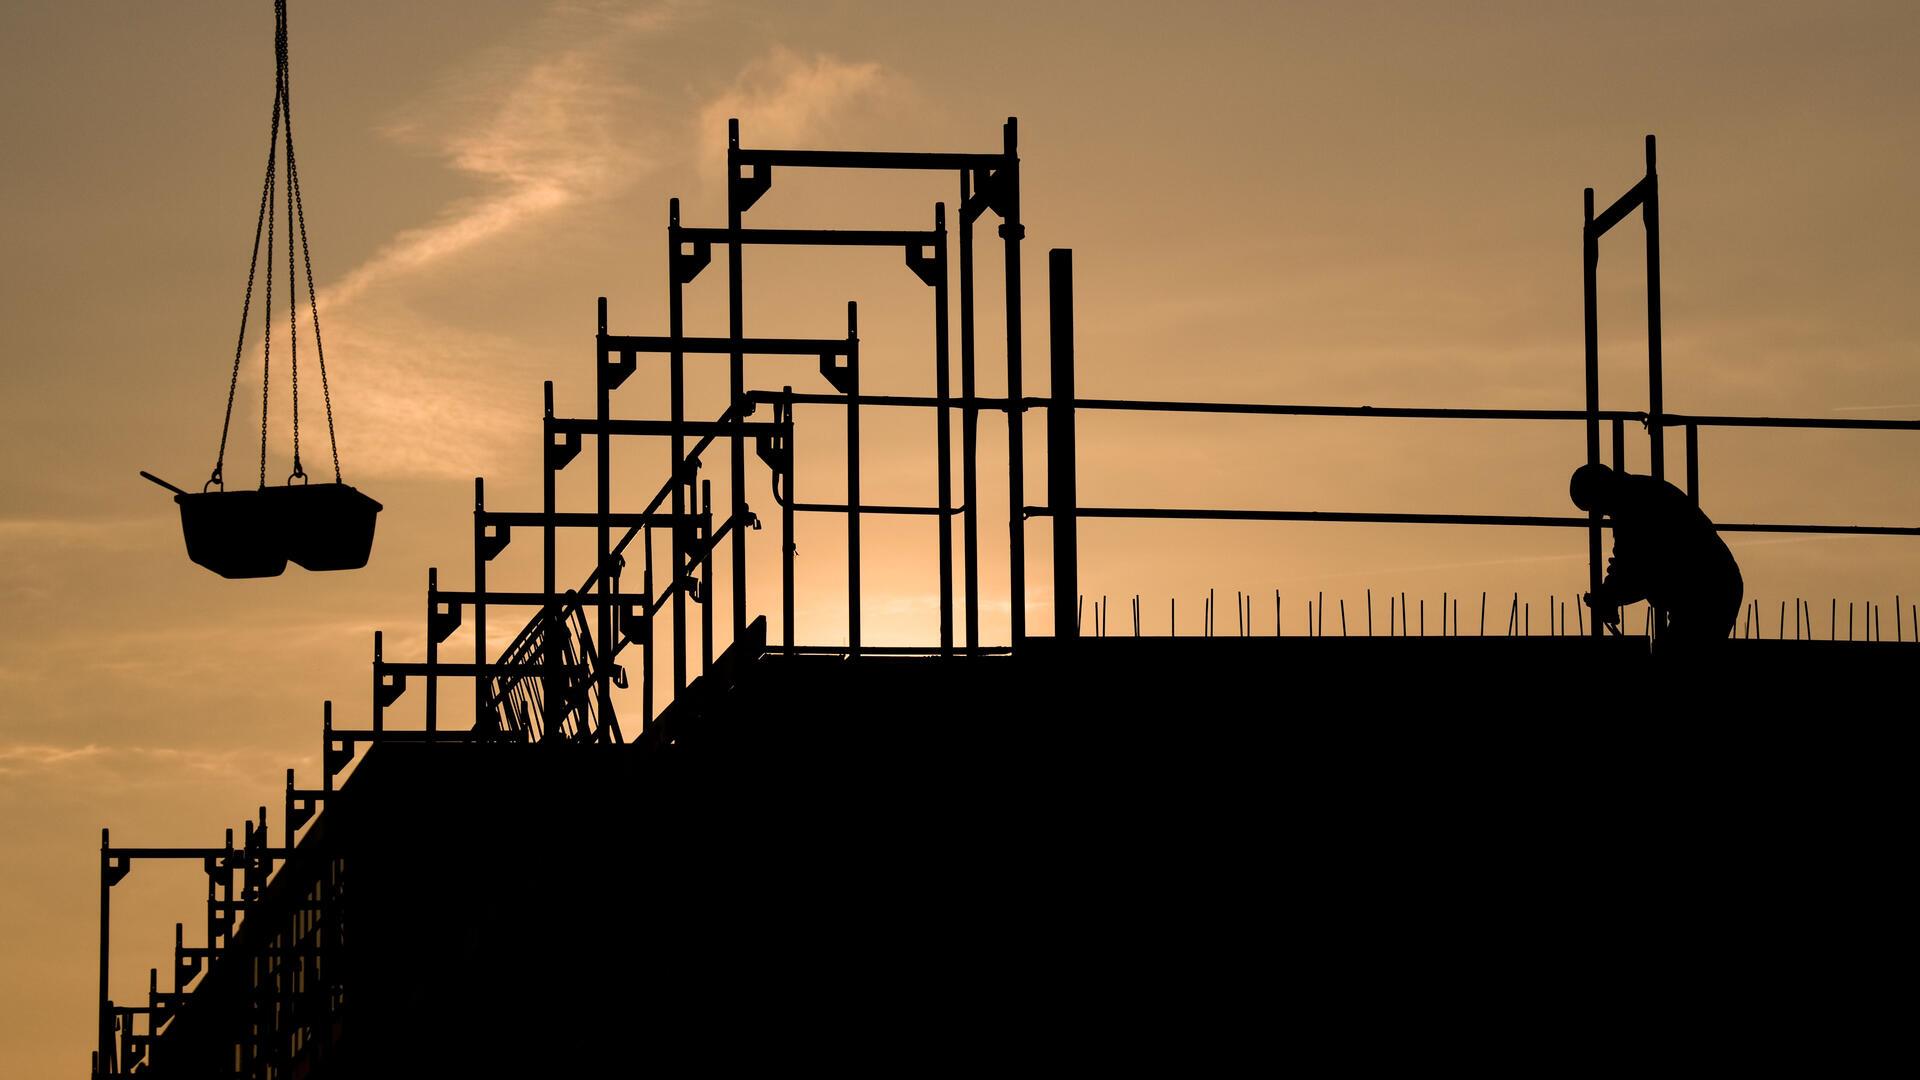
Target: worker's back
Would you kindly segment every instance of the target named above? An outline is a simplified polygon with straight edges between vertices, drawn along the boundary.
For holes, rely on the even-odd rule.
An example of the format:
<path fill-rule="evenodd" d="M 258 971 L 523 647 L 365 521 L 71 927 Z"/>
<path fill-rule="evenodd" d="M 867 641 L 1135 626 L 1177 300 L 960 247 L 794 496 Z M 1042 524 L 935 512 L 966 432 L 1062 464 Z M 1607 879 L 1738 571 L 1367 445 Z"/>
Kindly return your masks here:
<path fill-rule="evenodd" d="M 1617 501 L 1612 510 L 1616 572 L 1629 573 L 1643 583 L 1647 600 L 1665 611 L 1678 623 L 1688 623 L 1705 616 L 1716 623 L 1734 617 L 1744 586 L 1736 560 L 1711 521 L 1686 494 L 1671 484 L 1650 476 L 1622 474 L 1618 476 Z"/>

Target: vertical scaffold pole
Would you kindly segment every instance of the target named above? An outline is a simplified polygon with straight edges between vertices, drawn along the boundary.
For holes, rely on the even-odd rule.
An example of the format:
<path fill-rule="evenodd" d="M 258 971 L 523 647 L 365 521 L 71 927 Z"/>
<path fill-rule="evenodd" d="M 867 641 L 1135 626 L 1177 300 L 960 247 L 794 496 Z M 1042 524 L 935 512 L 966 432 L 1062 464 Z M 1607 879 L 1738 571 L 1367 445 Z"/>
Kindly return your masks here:
<path fill-rule="evenodd" d="M 438 639 L 437 624 L 438 599 L 437 566 L 428 569 L 426 654 L 427 670 L 425 677 L 425 725 L 428 732 L 437 730 Z"/>
<path fill-rule="evenodd" d="M 1078 637 L 1074 610 L 1077 591 L 1077 510 L 1075 373 L 1072 250 L 1054 248 L 1049 254 L 1051 370 L 1051 401 L 1048 418 L 1048 498 L 1053 531 L 1054 637 L 1064 639 Z"/>
<path fill-rule="evenodd" d="M 712 610 L 713 558 L 711 481 L 702 479 L 700 491 L 700 519 L 701 581 L 703 599 L 701 621 L 702 675 L 708 674 L 712 665 L 714 643 Z"/>
<path fill-rule="evenodd" d="M 937 406 L 936 429 L 939 576 L 940 588 L 940 644 L 943 653 L 951 653 L 953 645 L 953 550 L 951 433 L 948 280 L 945 203 L 937 203 L 935 209 L 934 251 L 935 275 L 934 291 L 936 387 Z"/>
<path fill-rule="evenodd" d="M 686 605 L 684 591 L 678 586 L 689 569 L 685 566 L 684 533 L 679 524 L 686 510 L 685 443 L 680 427 L 684 422 L 684 354 L 676 349 L 669 354 L 669 409 L 674 428 L 671 438 L 671 508 L 676 524 L 670 531 L 670 558 L 667 584 L 673 595 L 672 610 L 674 637 L 672 659 L 673 691 L 676 701 L 686 686 Z M 680 202 L 675 198 L 669 202 L 669 282 L 669 333 L 677 346 L 684 333 L 683 283 L 679 266 L 680 246 L 676 231 L 680 224 Z M 738 485 L 739 441 L 736 435 L 733 448 L 736 473 L 734 484 Z M 737 263 L 739 248 L 733 247 Z M 730 145 L 729 168 L 733 159 Z"/>
<path fill-rule="evenodd" d="M 100 1072 L 104 1075 L 112 1075 L 118 1072 L 113 1059 L 111 1004 L 109 986 L 110 924 L 112 873 L 112 862 L 109 830 L 103 826 L 101 831 L 100 924 L 98 1017 L 99 1031 L 98 1059 Z"/>
<path fill-rule="evenodd" d="M 596 612 L 594 688 L 603 732 L 613 716 L 611 698 L 614 645 L 612 638 L 613 605 L 618 576 L 612 564 L 610 527 L 611 501 L 611 437 L 608 433 L 611 388 L 604 355 L 596 343 L 595 374 L 597 432 L 596 443 L 596 549 L 597 591 L 601 602 Z M 565 627 L 553 579 L 548 577 L 545 600 L 548 649 L 556 648 L 556 640 Z M 596 342 L 603 341 L 607 332 L 607 308 L 603 297 L 598 304 Z M 550 738 L 557 730 L 557 722 L 548 722 L 543 733 Z M 550 692 L 547 707 L 549 716 L 555 715 Z M 584 697 L 580 704 L 584 727 L 585 705 Z M 553 529 L 550 519 L 546 531 L 551 539 Z M 546 454 L 552 455 L 551 437 Z"/>
<path fill-rule="evenodd" d="M 1649 381 L 1649 421 L 1651 472 L 1656 479 L 1664 479 L 1664 427 L 1660 267 L 1659 246 L 1659 206 L 1655 154 L 1655 137 L 1650 133 L 1645 140 L 1646 171 L 1642 218 L 1646 234 L 1646 257 Z"/>
<path fill-rule="evenodd" d="M 1582 252 L 1584 291 L 1585 392 L 1587 414 L 1586 429 L 1586 452 L 1588 464 L 1598 464 L 1600 460 L 1600 404 L 1597 323 L 1597 278 L 1598 238 L 1594 229 L 1594 190 L 1588 187 L 1584 192 L 1584 220 L 1582 234 Z M 1601 515 L 1596 509 L 1588 513 L 1588 531 L 1589 591 L 1592 596 L 1600 595 L 1602 582 L 1602 552 Z M 1615 467 L 1619 469 L 1621 450 L 1620 424 L 1615 420 Z M 1592 627 L 1592 636 L 1601 637 L 1604 633 L 1601 619 L 1596 618 Z"/>
<path fill-rule="evenodd" d="M 960 334 L 960 391 L 962 402 L 962 478 L 961 482 L 963 575 L 965 642 L 969 651 L 979 647 L 977 456 L 978 409 L 975 404 L 976 389 L 974 359 L 972 229 L 966 208 L 972 192 L 968 170 L 961 169 L 958 219 Z"/>
<path fill-rule="evenodd" d="M 1022 317 L 1020 244 L 1025 232 L 1020 220 L 1019 167 L 1017 152 L 1017 118 L 1009 117 L 1003 129 L 1005 159 L 999 170 L 1000 198 L 1003 219 L 998 231 L 1004 242 L 1006 307 L 1010 546 L 1009 551 L 1009 587 L 1011 606 L 1011 643 L 1018 649 L 1026 636 L 1024 500 L 1024 444 L 1022 390 Z"/>
<path fill-rule="evenodd" d="M 795 488 L 795 462 L 792 386 L 783 386 L 783 397 L 776 409 L 776 421 L 784 452 L 778 456 L 780 474 L 775 478 L 785 496 L 781 511 L 782 632 L 784 645 L 790 648 L 796 643 L 795 618 L 796 609 L 794 559 L 796 551 Z"/>
<path fill-rule="evenodd" d="M 487 586 L 485 539 L 485 528 L 482 518 L 484 510 L 484 478 L 475 477 L 474 554 L 473 580 L 474 584 L 474 700 L 476 727 L 485 730 L 487 716 L 486 596 Z"/>
<path fill-rule="evenodd" d="M 558 614 L 556 558 L 556 530 L 553 517 L 556 511 L 556 479 L 554 441 L 553 382 L 544 382 L 543 444 L 543 581 L 542 714 L 541 718 L 543 737 L 551 737 L 558 728 L 560 720 L 558 702 L 560 644 L 558 638 L 563 624 Z M 606 298 L 598 299 L 598 327 L 596 343 L 606 334 L 607 314 Z M 597 353 L 594 365 L 597 383 L 603 381 L 604 356 Z M 603 444 L 609 440 L 603 434 L 596 441 Z M 603 520 L 602 550 L 605 545 Z"/>
<path fill-rule="evenodd" d="M 737 421 L 746 417 L 746 400 L 744 386 L 744 355 L 736 348 L 743 335 L 743 288 L 742 245 L 737 238 L 742 221 L 739 176 L 739 124 L 737 119 L 729 119 L 727 163 L 728 180 L 726 186 L 728 207 L 729 249 L 729 334 L 736 346 L 729 356 L 729 415 Z M 729 534 L 732 560 L 732 642 L 744 641 L 747 622 L 746 589 L 746 530 L 739 525 L 746 519 L 744 441 L 737 426 L 730 438 L 730 497 L 731 509 Z"/>
<path fill-rule="evenodd" d="M 847 308 L 848 332 L 848 405 L 846 413 L 847 476 L 848 642 L 851 653 L 858 656 L 861 644 L 861 579 L 860 404 L 861 385 L 857 303 L 849 301 Z"/>

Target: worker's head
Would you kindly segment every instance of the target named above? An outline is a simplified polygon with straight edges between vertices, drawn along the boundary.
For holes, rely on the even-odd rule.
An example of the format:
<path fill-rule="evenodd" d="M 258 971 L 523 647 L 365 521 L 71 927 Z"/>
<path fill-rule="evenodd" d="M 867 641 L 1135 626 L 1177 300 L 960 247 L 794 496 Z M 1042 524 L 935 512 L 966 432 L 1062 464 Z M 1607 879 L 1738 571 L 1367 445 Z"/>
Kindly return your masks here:
<path fill-rule="evenodd" d="M 1613 470 L 1603 464 L 1594 463 L 1580 466 L 1572 475 L 1569 491 L 1572 502 L 1582 510 L 1606 512 L 1612 504 L 1617 478 Z"/>

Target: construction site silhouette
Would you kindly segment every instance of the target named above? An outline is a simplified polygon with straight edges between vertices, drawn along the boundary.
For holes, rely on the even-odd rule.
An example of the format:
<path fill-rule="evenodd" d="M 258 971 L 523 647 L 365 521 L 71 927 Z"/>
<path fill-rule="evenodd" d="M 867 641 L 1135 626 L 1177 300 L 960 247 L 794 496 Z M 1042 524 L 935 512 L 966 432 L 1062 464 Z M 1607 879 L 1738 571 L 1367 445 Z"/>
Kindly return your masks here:
<path fill-rule="evenodd" d="M 1860 799 L 1801 742 L 1751 723 L 1848 694 L 1910 696 L 1914 641 L 1832 641 L 1735 631 L 1740 574 L 1631 544 L 1628 500 L 1576 492 L 1580 517 L 1080 504 L 1075 417 L 1087 411 L 1583 425 L 1590 480 L 1608 435 L 1618 484 L 1629 423 L 1646 430 L 1655 505 L 1676 492 L 1705 552 L 1726 532 L 1920 535 L 1920 526 L 1710 521 L 1699 513 L 1698 431 L 1718 427 L 1920 430 L 1920 422 L 1667 413 L 1661 391 L 1657 189 L 1651 136 L 1643 181 L 1601 213 L 1585 193 L 1585 409 L 1388 408 L 1079 397 L 1071 250 L 1048 252 L 1049 393 L 1024 392 L 1021 179 L 1015 120 L 995 148 L 951 154 L 751 148 L 729 124 L 724 226 L 666 221 L 669 326 L 656 337 L 617 332 L 602 298 L 594 331 L 592 416 L 557 415 L 546 384 L 541 507 L 501 509 L 474 480 L 470 581 L 426 573 L 424 656 L 392 657 L 374 634 L 368 723 L 350 726 L 322 707 L 323 775 L 301 784 L 288 769 L 280 823 L 259 814 L 211 846 L 126 846 L 102 830 L 97 1076 L 603 1075 L 667 1063 L 1075 1060 L 1186 1068 L 1236 1064 L 1296 1027 L 1326 1039 L 1439 1038 L 1478 1002 L 1496 1002 L 1501 1026 L 1553 1032 L 1589 1010 L 1687 1008 L 1686 988 L 1645 974 L 1679 949 L 1703 970 L 1747 971 L 1776 906 L 1815 887 L 1761 870 L 1811 853 L 1846 860 L 1874 844 L 1869 831 L 1807 832 Z M 1137 597 L 1129 633 L 1080 595 L 1078 531 L 1109 519 L 1345 523 L 1565 530 L 1584 537 L 1595 613 L 1645 593 L 1668 614 L 1643 628 L 1549 610 L 1543 636 L 1520 610 L 1442 599 L 1435 635 L 1394 596 L 1385 634 L 1319 599 L 1302 634 L 1253 634 L 1254 597 L 1239 595 L 1233 635 L 1207 601 L 1188 634 L 1145 635 Z M 857 308 L 846 303 L 844 337 L 747 336 L 743 256 L 763 244 L 877 249 L 925 285 L 935 310 L 929 388 L 921 395 L 865 394 Z M 754 228 L 745 217 L 788 170 L 888 170 L 936 177 L 954 193 L 917 227 L 881 230 Z M 1649 409 L 1600 407 L 1595 277 L 1601 236 L 1638 210 L 1648 233 Z M 206 871 L 205 923 L 174 926 L 174 966 L 129 999 L 110 970 L 113 888 L 145 860 L 186 860 Z M 873 516 L 931 520 L 938 637 L 909 647 L 862 637 L 862 528 Z M 875 409 L 932 415 L 925 502 L 873 504 L 862 491 L 861 431 Z M 796 525 L 801 514 L 845 531 L 845 620 L 829 643 L 796 638 Z M 802 416 L 845 436 L 844 497 L 802 502 L 794 485 Z M 1004 261 L 1003 348 L 975 338 L 975 231 L 992 222 Z M 1006 434 L 1008 505 L 983 532 L 977 473 L 984 417 Z M 725 253 L 728 332 L 689 335 L 682 299 Z M 983 638 L 981 550 L 1005 543 L 1010 636 Z M 1052 625 L 1028 626 L 1028 533 L 1049 533 Z M 687 416 L 688 365 L 725 363 L 729 405 L 716 416 Z M 666 440 L 669 472 L 616 484 L 614 441 Z M 515 541 L 541 546 L 540 582 L 500 581 L 488 568 Z M 748 584 L 747 532 L 777 537 L 780 581 Z M 585 462 L 595 475 L 593 505 L 563 508 L 555 475 Z M 628 416 L 615 399 L 639 375 L 657 385 L 666 415 Z M 558 536 L 569 529 L 592 536 L 592 562 L 562 577 Z M 750 386 L 746 356 L 797 360 L 790 381 Z M 976 393 L 976 356 L 1003 353 L 1007 395 Z M 1665 434 L 1684 435 L 1685 490 L 1665 484 Z M 444 680 L 472 682 L 473 715 L 441 715 Z M 1805 764 L 1792 806 L 1775 799 L 1780 760 Z M 1662 650 L 1662 635 L 1712 637 L 1716 649 Z M 1043 458 L 1046 490 L 1030 499 L 1025 467 Z M 1613 580 L 1600 556 L 1610 528 L 1620 549 Z M 464 628 L 471 657 L 441 652 Z M 1630 555 L 1652 585 L 1629 587 Z M 717 501 L 702 466 L 727 478 Z"/>

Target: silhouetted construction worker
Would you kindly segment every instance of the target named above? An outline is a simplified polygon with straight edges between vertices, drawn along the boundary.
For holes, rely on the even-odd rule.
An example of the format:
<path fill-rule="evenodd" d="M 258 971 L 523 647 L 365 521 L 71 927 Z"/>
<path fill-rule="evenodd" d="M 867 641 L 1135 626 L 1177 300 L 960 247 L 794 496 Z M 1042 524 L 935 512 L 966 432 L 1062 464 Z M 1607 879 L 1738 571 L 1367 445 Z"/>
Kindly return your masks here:
<path fill-rule="evenodd" d="M 1571 500 L 1583 510 L 1598 511 L 1611 520 L 1615 547 L 1601 591 L 1585 598 L 1600 621 L 1618 625 L 1618 608 L 1644 599 L 1664 613 L 1666 622 L 1657 635 L 1672 646 L 1727 639 L 1739 614 L 1744 585 L 1737 563 L 1710 520 L 1687 495 L 1670 483 L 1647 476 L 1618 473 L 1604 465 L 1588 464 L 1574 471 L 1570 485 Z"/>

